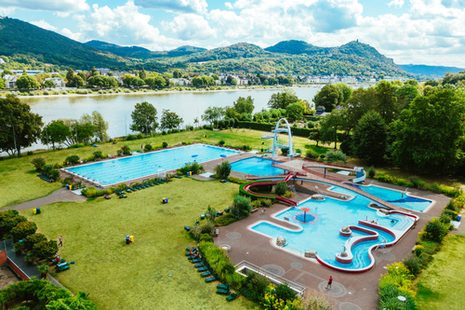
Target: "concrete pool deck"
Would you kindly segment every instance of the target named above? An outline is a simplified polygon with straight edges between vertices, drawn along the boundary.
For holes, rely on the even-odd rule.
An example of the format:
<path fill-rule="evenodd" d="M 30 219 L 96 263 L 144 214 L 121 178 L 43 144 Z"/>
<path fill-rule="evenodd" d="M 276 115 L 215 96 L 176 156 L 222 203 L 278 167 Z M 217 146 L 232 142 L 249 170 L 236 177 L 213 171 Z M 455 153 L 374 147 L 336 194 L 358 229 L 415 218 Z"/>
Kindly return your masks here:
<path fill-rule="evenodd" d="M 272 214 L 289 208 L 280 204 L 275 204 L 271 209 L 267 209 L 264 213 L 260 211 L 253 213 L 247 218 L 224 227 L 220 227 L 220 233 L 214 242 L 219 246 L 230 245 L 229 255 L 233 263 L 237 264 L 243 261 L 249 262 L 260 267 L 268 272 L 282 277 L 287 280 L 300 284 L 311 290 L 319 291 L 324 294 L 333 302 L 337 309 L 377 309 L 377 290 L 379 277 L 385 272 L 385 266 L 408 256 L 416 242 L 417 235 L 427 221 L 433 217 L 438 216 L 450 200 L 445 196 L 418 190 L 408 189 L 412 194 L 435 200 L 435 204 L 425 213 L 416 213 L 420 218 L 416 226 L 412 229 L 393 247 L 377 250 L 373 252 L 376 261 L 374 267 L 369 271 L 358 274 L 350 274 L 329 269 L 319 264 L 286 252 L 272 245 L 269 238 L 251 231 L 247 227 L 259 221 L 264 220 L 277 224 L 277 220 L 271 217 Z M 324 287 L 330 274 L 334 279 L 333 288 L 327 291 Z M 391 186 L 377 182 L 372 182 L 379 185 Z M 280 220 L 279 224 L 285 226 Z"/>

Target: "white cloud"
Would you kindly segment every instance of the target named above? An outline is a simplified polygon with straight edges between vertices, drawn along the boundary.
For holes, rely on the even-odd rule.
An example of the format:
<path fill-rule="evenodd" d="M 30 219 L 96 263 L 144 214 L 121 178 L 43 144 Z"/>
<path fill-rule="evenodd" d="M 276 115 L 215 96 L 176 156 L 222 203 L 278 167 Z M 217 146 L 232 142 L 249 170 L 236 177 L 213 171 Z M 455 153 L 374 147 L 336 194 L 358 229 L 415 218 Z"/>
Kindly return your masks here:
<path fill-rule="evenodd" d="M 178 46 L 181 42 L 178 40 L 168 38 L 160 34 L 159 29 L 151 24 L 151 16 L 140 12 L 138 7 L 131 1 L 122 5 L 112 8 L 108 6 L 101 6 L 94 4 L 89 15 L 84 17 L 82 16 L 76 18 L 79 22 L 81 31 L 84 33 L 81 37 L 83 39 L 99 39 L 118 44 L 127 45 L 141 45 L 153 49 L 165 49 Z"/>
<path fill-rule="evenodd" d="M 4 16 L 8 16 L 12 14 L 15 10 L 15 8 L 11 7 L 0 7 L 0 17 Z"/>
<path fill-rule="evenodd" d="M 185 41 L 190 40 L 202 40 L 210 38 L 215 35 L 215 31 L 211 28 L 207 20 L 203 16 L 196 14 L 190 13 L 186 13 L 175 16 L 172 21 L 163 24 L 164 28 L 165 29 L 173 34 L 178 38 Z"/>
<path fill-rule="evenodd" d="M 390 7 L 400 8 L 404 6 L 405 2 L 404 0 L 391 0 L 388 4 L 389 8 Z"/>
<path fill-rule="evenodd" d="M 34 10 L 61 11 L 59 12 L 80 11 L 88 10 L 89 6 L 85 0 L 0 0 L 0 6 L 12 7 L 29 9 Z"/>
<path fill-rule="evenodd" d="M 74 32 L 67 28 L 64 28 L 57 32 L 59 32 L 63 35 L 72 39 L 76 41 L 81 41 L 82 43 L 83 38 L 83 34 L 79 32 Z"/>
<path fill-rule="evenodd" d="M 142 7 L 147 8 L 160 8 L 172 11 L 189 12 L 198 12 L 196 13 L 207 12 L 208 4 L 206 0 L 135 0 L 135 4 Z"/>
<path fill-rule="evenodd" d="M 42 19 L 42 20 L 31 21 L 31 23 L 39 27 L 44 29 L 53 31 L 57 31 L 57 28 L 49 23 Z"/>

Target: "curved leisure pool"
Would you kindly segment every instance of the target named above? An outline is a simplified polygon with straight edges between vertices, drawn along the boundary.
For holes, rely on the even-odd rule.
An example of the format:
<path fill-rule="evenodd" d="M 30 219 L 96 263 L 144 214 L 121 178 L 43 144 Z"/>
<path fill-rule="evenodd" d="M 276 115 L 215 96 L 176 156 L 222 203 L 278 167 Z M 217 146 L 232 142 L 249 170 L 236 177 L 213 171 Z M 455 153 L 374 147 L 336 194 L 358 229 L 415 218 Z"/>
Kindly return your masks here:
<path fill-rule="evenodd" d="M 353 272 L 359 272 L 369 270 L 374 264 L 374 258 L 371 254 L 371 249 L 376 246 L 388 246 L 393 244 L 406 233 L 415 222 L 415 216 L 398 213 L 386 215 L 367 206 L 373 201 L 345 188 L 337 187 L 336 191 L 353 197 L 346 201 L 325 196 L 325 200 L 308 200 L 303 202 L 296 207 L 292 207 L 274 215 L 276 219 L 291 223 L 296 226 L 294 231 L 267 221 L 261 221 L 248 227 L 255 232 L 272 238 L 273 242 L 279 237 L 284 237 L 288 244 L 281 249 L 303 257 L 306 251 L 316 251 L 318 261 L 322 264 L 334 269 Z M 310 208 L 309 214 L 315 218 L 312 222 L 304 223 L 298 220 L 297 215 L 302 214 L 302 207 Z M 335 256 L 343 251 L 345 246 L 349 257 L 352 253 L 352 258 L 350 262 L 343 262 Z M 340 235 L 340 228 L 352 225 L 352 232 L 350 236 L 344 236 Z M 376 222 L 375 226 L 370 222 Z"/>
<path fill-rule="evenodd" d="M 128 181 L 144 177 L 178 169 L 182 167 L 187 163 L 197 162 L 202 163 L 239 154 L 239 151 L 203 144 L 195 144 L 191 145 L 183 146 L 157 151 L 151 152 L 120 158 L 108 160 L 66 168 L 64 170 L 77 176 L 88 180 L 99 185 L 106 186 Z"/>

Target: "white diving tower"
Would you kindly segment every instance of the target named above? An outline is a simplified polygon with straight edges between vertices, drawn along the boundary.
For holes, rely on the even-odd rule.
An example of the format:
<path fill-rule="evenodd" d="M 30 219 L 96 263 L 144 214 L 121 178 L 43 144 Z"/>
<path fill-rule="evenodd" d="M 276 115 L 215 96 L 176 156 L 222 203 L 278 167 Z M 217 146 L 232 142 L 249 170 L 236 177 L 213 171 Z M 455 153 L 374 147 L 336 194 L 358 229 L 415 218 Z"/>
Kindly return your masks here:
<path fill-rule="evenodd" d="M 276 124 L 275 128 L 271 131 L 273 135 L 269 136 L 264 136 L 261 138 L 268 139 L 273 139 L 272 148 L 272 158 L 275 158 L 277 154 L 277 149 L 283 148 L 287 148 L 288 150 L 288 155 L 290 158 L 294 156 L 293 146 L 292 139 L 292 135 L 291 128 L 288 122 L 285 118 L 280 118 Z M 287 140 L 287 144 L 283 144 L 279 143 L 279 135 L 282 133 L 287 134 L 288 138 Z M 284 122 L 283 126 L 280 125 Z"/>

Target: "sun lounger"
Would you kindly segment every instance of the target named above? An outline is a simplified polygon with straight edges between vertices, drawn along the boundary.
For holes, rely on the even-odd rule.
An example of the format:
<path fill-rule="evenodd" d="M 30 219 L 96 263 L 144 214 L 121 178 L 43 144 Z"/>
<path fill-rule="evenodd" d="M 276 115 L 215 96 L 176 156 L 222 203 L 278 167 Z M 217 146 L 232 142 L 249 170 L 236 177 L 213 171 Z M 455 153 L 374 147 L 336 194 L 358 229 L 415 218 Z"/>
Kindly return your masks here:
<path fill-rule="evenodd" d="M 238 293 L 232 293 L 226 297 L 226 299 L 229 303 L 230 302 L 236 299 L 239 295 Z"/>
<path fill-rule="evenodd" d="M 203 272 L 208 271 L 208 268 L 204 267 L 201 267 L 196 270 L 199 272 Z"/>
<path fill-rule="evenodd" d="M 217 294 L 226 295 L 230 294 L 230 293 L 229 289 L 217 289 L 216 292 Z"/>
<path fill-rule="evenodd" d="M 210 277 L 205 278 L 205 282 L 208 283 L 212 282 L 216 280 L 216 277 L 212 276 L 208 276 Z"/>
<path fill-rule="evenodd" d="M 202 277 L 207 277 L 212 275 L 210 271 L 206 271 L 202 273 L 200 273 L 201 278 Z"/>
<path fill-rule="evenodd" d="M 202 263 L 197 263 L 193 266 L 196 268 L 205 267 L 204 263 L 200 262 Z"/>
<path fill-rule="evenodd" d="M 201 262 L 201 259 L 197 258 L 194 259 L 190 261 L 193 263 L 197 263 Z"/>
<path fill-rule="evenodd" d="M 229 286 L 230 285 L 221 283 L 217 285 L 217 289 L 229 289 Z"/>

